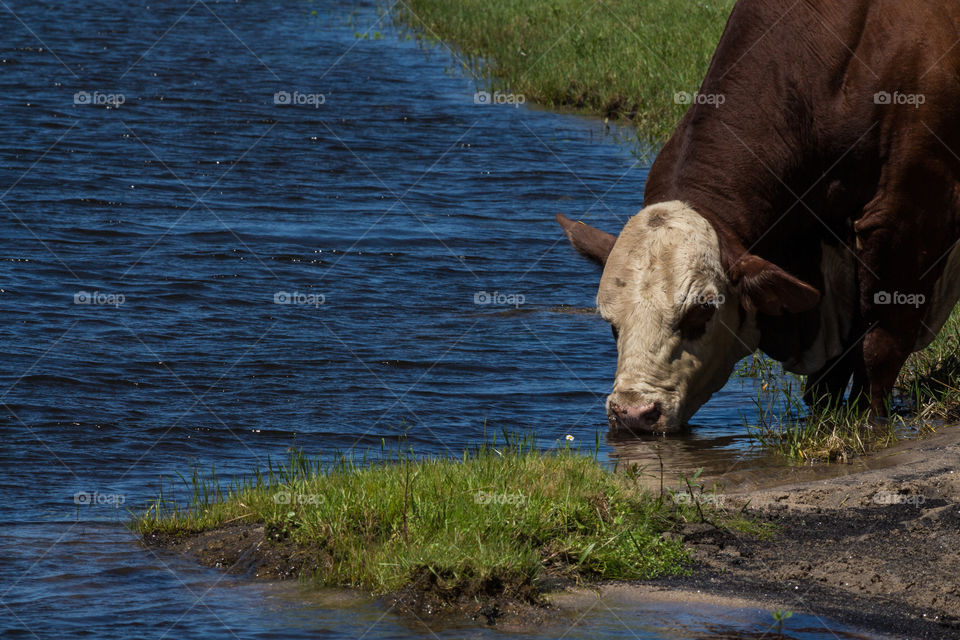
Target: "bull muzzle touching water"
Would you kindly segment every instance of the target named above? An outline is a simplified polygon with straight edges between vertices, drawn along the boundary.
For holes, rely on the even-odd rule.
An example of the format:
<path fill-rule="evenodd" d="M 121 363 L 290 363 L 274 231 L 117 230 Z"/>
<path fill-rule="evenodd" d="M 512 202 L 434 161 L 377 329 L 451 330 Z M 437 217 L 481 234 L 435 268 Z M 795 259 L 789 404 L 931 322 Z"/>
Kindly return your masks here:
<path fill-rule="evenodd" d="M 757 256 L 746 254 L 729 269 L 724 268 L 718 236 L 710 223 L 685 203 L 669 202 L 648 206 L 626 223 L 618 238 L 559 215 L 558 220 L 576 249 L 604 266 L 597 297 L 598 312 L 610 323 L 618 351 L 616 377 L 605 406 L 612 431 L 669 432 L 681 429 L 710 396 L 724 386 L 739 360 L 756 350 L 761 338 L 755 322 L 757 310 L 774 315 L 787 311 L 795 312 L 811 308 L 819 302 L 818 291 Z"/>

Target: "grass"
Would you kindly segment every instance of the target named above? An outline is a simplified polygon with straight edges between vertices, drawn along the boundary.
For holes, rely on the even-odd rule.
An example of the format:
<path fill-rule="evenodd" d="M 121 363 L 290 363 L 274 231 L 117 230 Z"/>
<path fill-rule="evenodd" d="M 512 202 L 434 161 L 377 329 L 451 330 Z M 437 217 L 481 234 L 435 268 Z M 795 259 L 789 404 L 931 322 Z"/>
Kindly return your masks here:
<path fill-rule="evenodd" d="M 919 436 L 929 432 L 941 424 L 960 421 L 960 310 L 955 309 L 936 339 L 924 349 L 911 355 L 899 373 L 890 408 L 890 418 L 880 421 L 870 418 L 865 410 L 843 403 L 822 402 L 812 410 L 801 400 L 804 377 L 784 372 L 780 365 L 758 353 L 740 365 L 737 374 L 743 377 L 756 377 L 762 385 L 755 403 L 759 413 L 755 424 L 747 424 L 762 445 L 793 460 L 845 462 L 850 458 L 894 444 L 905 435 Z"/>
<path fill-rule="evenodd" d="M 699 88 L 735 0 L 704 0 L 696 3 L 673 0 L 476 0 L 407 0 L 394 6 L 396 20 L 427 38 L 452 43 L 462 64 L 488 90 L 523 95 L 526 99 L 552 108 L 565 107 L 634 125 L 643 144 L 656 149 L 669 137 L 688 105 L 677 99 L 679 93 L 693 94 Z"/>
<path fill-rule="evenodd" d="M 800 462 L 848 462 L 851 458 L 895 444 L 907 423 L 898 414 L 887 420 L 872 420 L 865 410 L 855 405 L 826 401 L 816 403 L 813 408 L 807 406 L 802 397 L 802 377 L 786 373 L 778 365 L 770 367 L 775 373 L 771 376 L 763 376 L 761 389 L 755 402 L 758 409 L 756 424 L 746 424 L 761 445 L 792 460 Z"/>
<path fill-rule="evenodd" d="M 185 481 L 193 495 L 189 505 L 179 507 L 160 495 L 130 526 L 142 536 L 181 536 L 212 530 L 231 523 L 264 524 L 270 535 L 323 555 L 313 579 L 320 585 L 358 588 L 379 594 L 401 590 L 426 573 L 454 586 L 495 579 L 510 589 L 537 584 L 545 576 L 577 581 L 642 579 L 687 572 L 688 556 L 677 536 L 661 535 L 681 528 L 685 522 L 708 522 L 740 532 L 763 534 L 765 529 L 738 515 L 722 512 L 712 501 L 689 498 L 703 495 L 703 486 L 688 483 L 689 493 L 654 495 L 640 489 L 636 470 L 618 474 L 568 446 L 556 451 L 537 451 L 528 439 L 513 437 L 501 445 L 491 442 L 464 452 L 462 458 L 415 458 L 408 453 L 397 453 L 387 462 L 362 463 L 343 455 L 327 465 L 295 453 L 287 463 L 234 482 L 227 490 L 195 473 Z"/>
<path fill-rule="evenodd" d="M 927 422 L 935 423 L 956 422 L 960 421 L 960 312 L 956 307 L 935 340 L 926 349 L 911 355 L 898 376 L 897 386 L 901 396 L 915 408 L 918 419 Z"/>

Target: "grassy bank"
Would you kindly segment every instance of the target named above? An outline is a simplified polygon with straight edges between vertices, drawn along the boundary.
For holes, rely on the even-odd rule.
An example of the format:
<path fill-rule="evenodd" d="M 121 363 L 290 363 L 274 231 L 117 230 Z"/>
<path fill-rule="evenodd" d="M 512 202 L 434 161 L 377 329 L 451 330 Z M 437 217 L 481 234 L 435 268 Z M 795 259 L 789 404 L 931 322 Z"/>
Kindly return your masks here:
<path fill-rule="evenodd" d="M 742 531 L 753 531 L 751 522 L 718 512 L 709 499 L 693 500 L 689 490 L 676 500 L 670 493 L 657 497 L 639 489 L 636 474 L 611 472 L 589 457 L 569 449 L 544 453 L 516 440 L 504 445 L 489 444 L 464 453 L 462 459 L 416 459 L 404 454 L 387 463 L 360 464 L 341 457 L 336 463 L 324 465 L 297 454 L 284 466 L 256 474 L 226 489 L 195 474 L 189 484 L 194 495 L 190 505 L 179 508 L 161 497 L 132 522 L 133 529 L 146 539 L 187 536 L 240 523 L 265 525 L 267 542 L 292 546 L 301 558 L 310 556 L 302 571 L 320 585 L 356 587 L 378 594 L 400 591 L 429 575 L 431 584 L 445 593 L 469 594 L 471 588 L 488 592 L 492 583 L 501 592 L 536 593 L 545 578 L 565 580 L 638 579 L 686 572 L 687 555 L 678 536 L 662 534 L 681 530 L 686 522 L 708 522 Z M 692 487 L 694 496 L 703 488 Z"/>
<path fill-rule="evenodd" d="M 644 142 L 657 146 L 665 141 L 688 106 L 677 95 L 697 91 L 735 0 L 708 0 L 694 3 L 671 0 L 625 0 L 598 2 L 591 0 L 460 0 L 408 0 L 395 6 L 396 19 L 417 32 L 452 44 L 470 71 L 483 80 L 483 88 L 524 95 L 527 100 L 551 107 L 567 107 L 633 124 Z"/>
<path fill-rule="evenodd" d="M 843 461 L 895 443 L 904 436 L 921 436 L 940 425 L 960 421 L 960 312 L 955 309 L 936 339 L 926 348 L 911 355 L 901 370 L 892 399 L 890 419 L 883 421 L 871 420 L 865 411 L 848 405 L 824 406 L 811 412 L 801 399 L 805 377 L 785 373 L 778 364 L 758 354 L 738 371 L 739 375 L 760 379 L 762 388 L 756 401 L 758 417 L 756 424 L 748 424 L 760 443 L 783 455 L 799 461 Z"/>

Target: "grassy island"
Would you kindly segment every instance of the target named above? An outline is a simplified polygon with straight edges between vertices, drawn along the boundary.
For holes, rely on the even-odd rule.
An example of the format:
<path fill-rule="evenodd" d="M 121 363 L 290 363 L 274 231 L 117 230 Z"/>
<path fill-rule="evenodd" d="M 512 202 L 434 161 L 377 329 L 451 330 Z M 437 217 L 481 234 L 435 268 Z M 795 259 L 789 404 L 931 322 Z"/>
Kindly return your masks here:
<path fill-rule="evenodd" d="M 260 545 L 254 553 L 283 554 L 296 565 L 294 573 L 319 585 L 357 588 L 376 594 L 392 593 L 427 582 L 434 591 L 458 595 L 519 594 L 535 601 L 546 583 L 641 579 L 688 572 L 688 557 L 678 532 L 691 523 L 762 534 L 762 528 L 739 516 L 722 512 L 702 487 L 690 484 L 680 496 L 667 490 L 658 496 L 640 488 L 637 470 L 615 473 L 594 458 L 564 446 L 554 451 L 537 450 L 527 439 L 511 438 L 501 445 L 491 442 L 464 452 L 461 458 L 423 458 L 394 454 L 386 461 L 359 463 L 344 455 L 326 464 L 296 453 L 288 463 L 239 480 L 226 489 L 197 473 L 188 481 L 193 495 L 190 505 L 176 506 L 161 496 L 131 524 L 144 539 L 164 542 L 237 527 L 263 529 L 262 539 L 244 535 L 247 546 Z"/>

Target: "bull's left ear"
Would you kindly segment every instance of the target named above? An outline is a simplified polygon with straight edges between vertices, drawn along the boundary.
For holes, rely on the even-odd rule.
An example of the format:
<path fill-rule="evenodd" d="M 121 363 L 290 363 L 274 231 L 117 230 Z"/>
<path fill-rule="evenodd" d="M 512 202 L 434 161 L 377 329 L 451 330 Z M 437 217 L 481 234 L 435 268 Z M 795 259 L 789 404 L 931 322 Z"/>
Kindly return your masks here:
<path fill-rule="evenodd" d="M 607 233 L 581 222 L 576 222 L 561 214 L 557 214 L 556 219 L 564 231 L 574 248 L 582 255 L 594 261 L 602 266 L 606 263 L 607 258 L 612 250 L 617 238 L 611 234 Z"/>
<path fill-rule="evenodd" d="M 764 314 L 778 316 L 784 312 L 797 313 L 809 310 L 816 306 L 820 299 L 820 291 L 791 275 L 779 267 L 755 255 L 748 254 L 737 261 L 730 270 L 731 279 L 739 288 L 742 304 L 747 311 L 756 311 Z"/>

